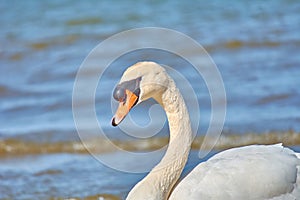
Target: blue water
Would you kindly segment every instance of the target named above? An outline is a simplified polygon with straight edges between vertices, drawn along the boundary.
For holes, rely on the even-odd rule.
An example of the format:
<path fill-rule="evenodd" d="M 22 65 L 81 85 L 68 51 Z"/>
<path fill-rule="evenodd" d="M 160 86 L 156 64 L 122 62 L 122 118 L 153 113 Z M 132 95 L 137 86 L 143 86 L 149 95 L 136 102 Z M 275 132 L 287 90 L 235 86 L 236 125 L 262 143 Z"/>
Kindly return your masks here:
<path fill-rule="evenodd" d="M 103 40 L 121 31 L 139 27 L 163 27 L 180 31 L 196 40 L 206 49 L 220 70 L 227 95 L 227 111 L 224 132 L 239 134 L 247 132 L 261 133 L 271 131 L 285 131 L 289 130 L 300 131 L 300 78 L 300 34 L 300 13 L 300 3 L 296 0 L 282 0 L 265 2 L 255 1 L 222 2 L 218 1 L 122 1 L 115 3 L 108 1 L 71 1 L 67 0 L 23 1 L 0 1 L 0 139 L 9 138 L 17 138 L 21 140 L 48 141 L 69 141 L 78 140 L 72 113 L 72 95 L 75 76 L 81 64 L 90 51 Z M 168 53 L 155 50 L 145 50 L 124 55 L 112 64 L 101 81 L 101 88 L 96 91 L 96 108 L 98 119 L 105 130 L 113 137 L 121 139 L 125 138 L 119 129 L 111 128 L 110 121 L 113 114 L 111 108 L 111 94 L 122 73 L 129 65 L 141 60 L 152 60 L 172 66 L 189 80 L 197 95 L 201 111 L 201 122 L 198 134 L 204 134 L 210 118 L 210 101 L 208 91 L 202 79 L 194 77 L 194 73 L 184 60 Z M 0 177 L 9 180 L 3 196 L 15 199 L 18 193 L 12 189 L 14 182 L 20 176 L 11 177 L 1 176 L 4 170 L 0 163 Z M 150 106 L 146 104 L 135 110 L 133 119 L 144 125 L 149 122 L 148 112 L 143 112 Z M 10 168 L 14 173 L 21 173 L 21 180 L 27 176 L 23 168 L 18 169 Z M 64 191 L 56 189 L 48 196 L 65 196 Z M 123 184 L 123 193 L 134 182 L 138 179 L 133 178 L 132 182 Z M 35 190 L 33 189 L 27 198 L 34 199 Z M 161 134 L 166 136 L 167 125 Z M 68 154 L 58 159 L 67 160 Z M 22 184 L 18 186 L 21 192 L 24 188 Z M 101 70 L 105 70 L 103 66 L 95 66 Z M 107 176 L 110 172 L 102 172 Z M 86 196 L 96 193 L 90 192 Z M 118 195 L 125 194 L 111 192 Z"/>
<path fill-rule="evenodd" d="M 120 31 L 138 27 L 151 26 L 160 26 L 180 31 L 195 39 L 207 49 L 221 72 L 227 93 L 228 105 L 225 129 L 239 133 L 250 131 L 259 132 L 293 129 L 299 131 L 300 114 L 299 109 L 299 69 L 300 58 L 298 54 L 300 42 L 299 31 L 299 3 L 295 1 L 276 1 L 263 4 L 258 1 L 229 3 L 219 4 L 215 2 L 178 2 L 164 1 L 142 2 L 120 2 L 116 5 L 106 2 L 92 1 L 88 2 L 46 1 L 41 2 L 33 1 L 20 2 L 16 1 L 2 1 L 1 6 L 0 33 L 1 51 L 0 72 L 1 100 L 0 131 L 2 135 L 12 135 L 51 132 L 74 132 L 71 105 L 71 97 L 73 84 L 76 72 L 89 51 L 106 38 Z M 210 111 L 209 98 L 205 87 L 200 91 L 195 89 L 202 99 L 199 98 L 203 123 L 208 123 Z M 143 58 L 132 55 L 129 61 L 124 59 L 123 64 L 115 75 L 111 73 L 107 75 L 108 85 L 111 89 L 117 83 L 122 71 L 130 64 Z M 153 53 L 145 59 L 154 59 L 163 63 L 177 65 L 157 53 Z M 98 100 L 110 94 L 97 92 Z M 97 103 L 97 108 L 105 107 L 107 102 Z M 111 113 L 104 112 L 107 120 L 111 118 Z M 202 81 L 192 82 L 194 88 Z"/>

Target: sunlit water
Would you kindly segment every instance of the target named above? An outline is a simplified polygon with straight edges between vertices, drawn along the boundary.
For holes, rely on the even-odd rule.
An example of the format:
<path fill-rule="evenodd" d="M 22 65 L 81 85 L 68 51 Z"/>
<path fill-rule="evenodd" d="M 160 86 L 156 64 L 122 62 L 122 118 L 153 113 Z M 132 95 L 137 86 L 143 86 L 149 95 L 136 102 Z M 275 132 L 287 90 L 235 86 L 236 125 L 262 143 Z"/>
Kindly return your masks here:
<path fill-rule="evenodd" d="M 223 135 L 229 135 L 217 149 L 253 143 L 271 143 L 284 141 L 287 145 L 299 146 L 299 136 L 295 132 L 300 132 L 300 89 L 300 55 L 299 16 L 300 2 L 292 0 L 263 3 L 259 1 L 220 2 L 184 1 L 180 2 L 166 1 L 126 1 L 115 4 L 108 1 L 32 1 L 1 1 L 0 6 L 0 144 L 0 198 L 19 199 L 41 199 L 79 197 L 96 199 L 97 195 L 112 194 L 116 198 L 123 198 L 129 190 L 145 174 L 128 174 L 109 169 L 91 157 L 81 145 L 74 125 L 72 113 L 72 90 L 76 73 L 87 54 L 99 43 L 115 33 L 132 28 L 148 26 L 159 26 L 178 30 L 197 40 L 209 52 L 222 74 L 227 95 L 227 114 Z M 201 78 L 195 77 L 192 69 L 184 60 L 164 52 L 153 50 L 145 50 L 122 56 L 107 69 L 96 93 L 96 108 L 98 119 L 105 130 L 116 143 L 130 150 L 154 150 L 157 146 L 148 144 L 147 148 L 133 148 L 134 144 L 119 129 L 111 127 L 110 122 L 112 116 L 111 103 L 111 92 L 123 72 L 129 65 L 141 60 L 153 60 L 171 66 L 188 79 L 196 93 L 201 111 L 201 123 L 198 132 L 199 137 L 205 133 L 210 117 L 210 100 L 206 86 Z M 147 103 L 133 111 L 132 119 L 143 125 L 149 123 L 149 115 L 143 111 L 150 107 Z M 200 162 L 196 155 L 200 144 L 196 145 L 186 170 Z M 159 135 L 158 146 L 164 145 L 167 140 L 167 126 L 166 125 Z M 107 153 L 107 156 L 120 156 L 110 152 L 109 148 L 99 141 L 99 153 Z M 97 141 L 90 140 L 93 145 L 97 146 Z M 274 130 L 275 134 L 263 134 Z"/>

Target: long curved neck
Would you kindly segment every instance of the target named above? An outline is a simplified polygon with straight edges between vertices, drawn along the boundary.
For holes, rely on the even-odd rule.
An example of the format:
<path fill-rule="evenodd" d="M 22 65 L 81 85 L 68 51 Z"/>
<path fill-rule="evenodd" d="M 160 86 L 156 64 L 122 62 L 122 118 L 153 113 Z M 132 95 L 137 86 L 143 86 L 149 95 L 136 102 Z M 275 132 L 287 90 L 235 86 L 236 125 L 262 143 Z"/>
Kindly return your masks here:
<path fill-rule="evenodd" d="M 156 99 L 165 110 L 169 123 L 170 135 L 169 146 L 164 156 L 158 165 L 156 165 L 146 177 L 137 184 L 135 186 L 130 192 L 126 200 L 138 200 L 142 199 L 155 200 L 166 200 L 179 177 L 187 161 L 188 155 L 190 150 L 193 137 L 192 134 L 189 116 L 186 106 L 182 97 L 173 80 L 170 77 L 168 87 L 164 93 Z"/>

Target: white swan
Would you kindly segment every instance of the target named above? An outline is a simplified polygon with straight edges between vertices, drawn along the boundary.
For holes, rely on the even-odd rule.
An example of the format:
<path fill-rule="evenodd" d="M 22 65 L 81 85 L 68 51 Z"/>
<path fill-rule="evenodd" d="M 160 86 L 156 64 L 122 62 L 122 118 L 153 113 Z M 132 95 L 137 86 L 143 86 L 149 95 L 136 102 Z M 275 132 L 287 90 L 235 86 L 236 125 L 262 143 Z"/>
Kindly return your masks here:
<path fill-rule="evenodd" d="M 283 199 L 300 199 L 300 190 L 299 192 L 300 177 L 299 170 L 300 160 L 296 153 L 280 144 L 272 145 L 254 145 L 231 149 L 222 152 L 195 167 L 184 179 L 175 186 L 176 183 L 179 178 L 186 163 L 191 146 L 192 140 L 192 134 L 188 112 L 186 106 L 182 97 L 174 82 L 166 72 L 163 67 L 153 62 L 140 62 L 128 68 L 124 73 L 114 92 L 114 98 L 120 102 L 112 123 L 115 127 L 119 124 L 133 106 L 152 97 L 164 108 L 168 119 L 170 131 L 170 139 L 168 148 L 164 156 L 158 165 L 154 167 L 148 175 L 133 187 L 126 199 L 131 200 L 194 200 L 199 199 L 203 200 L 214 199 L 236 200 Z"/>

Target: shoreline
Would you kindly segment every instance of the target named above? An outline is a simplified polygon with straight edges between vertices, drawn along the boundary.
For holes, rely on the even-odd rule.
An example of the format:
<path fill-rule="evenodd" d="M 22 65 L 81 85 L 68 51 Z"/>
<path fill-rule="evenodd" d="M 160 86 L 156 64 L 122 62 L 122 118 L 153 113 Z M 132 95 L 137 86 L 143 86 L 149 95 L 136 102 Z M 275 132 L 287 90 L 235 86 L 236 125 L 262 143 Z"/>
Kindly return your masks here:
<path fill-rule="evenodd" d="M 86 140 L 84 142 L 80 141 L 47 142 L 26 141 L 14 138 L 0 140 L 0 158 L 3 157 L 24 156 L 28 155 L 51 154 L 63 153 L 78 154 L 85 154 L 89 153 L 88 149 L 94 153 L 104 154 L 105 153 L 113 153 L 114 149 L 111 145 L 114 145 L 121 149 L 128 151 L 150 151 L 159 149 L 167 145 L 169 138 L 167 137 L 155 137 L 147 139 L 135 140 L 117 140 L 115 139 L 109 140 L 105 138 L 93 137 Z M 230 148 L 254 144 L 270 144 L 283 143 L 284 146 L 295 146 L 300 145 L 300 132 L 291 131 L 279 132 L 273 131 L 271 132 L 263 133 L 227 134 L 222 134 L 215 145 L 214 144 L 216 139 L 207 137 L 206 140 L 206 146 L 214 146 L 214 150 L 222 150 Z M 196 136 L 192 144 L 192 150 L 200 149 L 205 136 Z M 206 147 L 202 147 L 202 151 L 206 149 Z"/>

